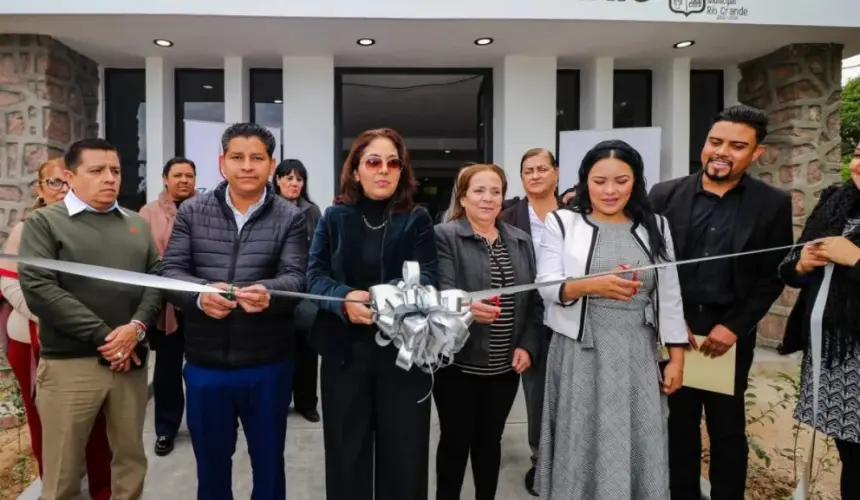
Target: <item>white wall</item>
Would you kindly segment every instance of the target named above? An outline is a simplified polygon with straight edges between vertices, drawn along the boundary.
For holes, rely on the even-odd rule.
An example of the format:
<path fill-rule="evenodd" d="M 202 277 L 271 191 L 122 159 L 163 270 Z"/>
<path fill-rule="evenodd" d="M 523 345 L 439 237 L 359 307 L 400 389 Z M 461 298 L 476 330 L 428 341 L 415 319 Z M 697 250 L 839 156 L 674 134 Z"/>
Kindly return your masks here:
<path fill-rule="evenodd" d="M 334 59 L 328 55 L 319 57 L 283 57 L 283 153 L 285 158 L 299 158 L 308 169 L 309 197 L 323 209 L 331 204 L 335 193 L 334 92 Z"/>
<path fill-rule="evenodd" d="M 860 27 L 860 16 L 856 15 L 856 0 L 737 0 L 731 5 L 716 5 L 706 2 L 711 9 L 703 12 L 674 12 L 666 0 L 540 0 L 500 2 L 496 0 L 449 0 L 415 1 L 369 0 L 362 2 L 347 2 L 342 0 L 284 1 L 270 0 L 237 4 L 236 0 L 76 0 L 41 0 L 26 2 L 0 2 L 0 14 L 109 14 L 154 15 L 158 14 L 316 18 L 445 19 L 529 19 L 659 21 L 686 23 L 740 23 L 778 25 L 840 27 Z"/>
<path fill-rule="evenodd" d="M 504 168 L 509 178 L 509 197 L 524 195 L 519 176 L 519 161 L 524 151 L 537 147 L 556 149 L 556 77 L 558 67 L 556 57 L 510 55 L 494 68 L 493 161 Z M 283 156 L 289 158 L 300 158 L 308 168 L 310 197 L 324 208 L 330 204 L 335 194 L 339 167 L 334 144 L 334 59 L 330 56 L 308 57 L 283 57 Z M 686 175 L 689 168 L 689 106 L 690 60 L 685 57 L 657 62 L 649 68 L 653 71 L 653 125 L 663 128 L 661 174 L 663 180 Z M 161 166 L 174 155 L 174 69 L 170 62 L 160 57 L 151 57 L 146 60 L 146 117 L 147 200 L 153 200 L 162 189 Z M 615 60 L 599 57 L 580 64 L 581 88 L 580 101 L 582 129 L 612 129 Z M 250 109 L 248 63 L 240 57 L 225 57 L 225 118 L 232 122 L 246 120 Z M 472 149 L 474 140 L 407 138 L 407 146 L 413 149 Z M 726 105 L 735 102 L 739 72 L 734 68 L 725 68 Z M 352 139 L 344 137 L 342 145 L 348 148 Z"/>
<path fill-rule="evenodd" d="M 155 200 L 163 189 L 162 172 L 164 164 L 175 155 L 175 114 L 174 67 L 162 57 L 147 57 L 145 62 L 146 96 L 146 193 L 147 202 Z"/>
<path fill-rule="evenodd" d="M 546 148 L 554 152 L 556 143 L 556 83 L 557 61 L 555 57 L 541 56 L 506 56 L 500 65 L 494 68 L 493 151 L 493 162 L 504 168 L 509 181 L 508 197 L 525 195 L 519 175 L 519 165 L 522 155 L 528 150 L 534 148 Z"/>
<path fill-rule="evenodd" d="M 653 93 L 652 100 L 652 125 L 661 127 L 661 157 L 660 180 L 667 180 L 684 176 L 689 174 L 690 152 L 689 140 L 690 126 L 690 58 L 675 58 L 658 63 L 652 70 Z"/>

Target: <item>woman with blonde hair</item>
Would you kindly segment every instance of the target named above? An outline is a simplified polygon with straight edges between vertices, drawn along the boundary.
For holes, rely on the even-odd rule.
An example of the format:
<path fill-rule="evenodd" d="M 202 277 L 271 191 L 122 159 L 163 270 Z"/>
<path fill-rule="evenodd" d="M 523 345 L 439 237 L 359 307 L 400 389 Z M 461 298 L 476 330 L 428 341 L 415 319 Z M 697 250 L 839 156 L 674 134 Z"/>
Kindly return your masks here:
<path fill-rule="evenodd" d="M 35 402 L 35 372 L 39 357 L 38 320 L 30 311 L 24 299 L 18 279 L 17 266 L 14 262 L 4 261 L 0 265 L 0 291 L 2 295 L 0 302 L 0 338 L 7 342 L 7 357 L 20 388 L 31 438 L 32 448 L 42 475 L 42 428 Z M 111 481 L 110 466 L 112 455 L 107 437 L 105 414 L 101 411 L 94 423 L 87 445 L 86 454 L 87 473 L 90 495 L 93 500 L 109 500 L 111 496 Z M 66 177 L 66 167 L 61 157 L 44 163 L 38 168 L 36 185 L 37 197 L 33 210 L 62 201 L 70 189 Z M 5 244 L 4 253 L 17 255 L 24 225 L 22 220 L 14 226 Z"/>

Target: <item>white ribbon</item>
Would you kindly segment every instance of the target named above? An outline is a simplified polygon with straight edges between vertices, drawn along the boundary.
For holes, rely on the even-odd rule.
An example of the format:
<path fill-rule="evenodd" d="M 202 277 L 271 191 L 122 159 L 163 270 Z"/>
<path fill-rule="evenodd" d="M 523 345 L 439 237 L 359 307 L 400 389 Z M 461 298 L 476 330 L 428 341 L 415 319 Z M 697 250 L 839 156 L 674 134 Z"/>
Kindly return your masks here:
<path fill-rule="evenodd" d="M 823 319 L 835 264 L 830 263 L 825 266 L 823 280 L 818 292 L 811 312 L 810 325 L 810 350 L 812 370 L 813 399 L 812 406 L 812 433 L 809 446 L 807 450 L 805 464 L 802 474 L 792 498 L 796 500 L 807 500 L 812 474 L 819 408 L 820 377 L 821 371 L 823 328 Z"/>
<path fill-rule="evenodd" d="M 383 284 L 370 287 L 371 308 L 374 312 L 374 321 L 379 328 L 376 338 L 377 345 L 384 346 L 391 344 L 398 348 L 396 363 L 398 367 L 408 370 L 415 366 L 430 374 L 452 363 L 455 355 L 463 347 L 469 336 L 469 327 L 473 320 L 468 294 L 461 290 L 453 289 L 440 292 L 432 286 L 425 286 L 420 284 L 420 265 L 416 262 L 408 261 L 403 264 L 403 278 L 397 285 Z"/>

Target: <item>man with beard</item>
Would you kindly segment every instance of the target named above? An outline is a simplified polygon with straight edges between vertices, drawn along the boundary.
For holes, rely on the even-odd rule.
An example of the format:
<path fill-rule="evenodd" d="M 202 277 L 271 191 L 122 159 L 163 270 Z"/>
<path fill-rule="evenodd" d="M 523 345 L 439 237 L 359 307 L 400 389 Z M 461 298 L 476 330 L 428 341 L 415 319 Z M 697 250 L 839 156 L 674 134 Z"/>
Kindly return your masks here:
<path fill-rule="evenodd" d="M 670 490 L 672 500 L 700 500 L 701 422 L 703 407 L 709 435 L 711 496 L 714 500 L 742 500 L 744 496 L 748 456 L 748 445 L 745 432 L 745 393 L 756 340 L 756 326 L 784 289 L 776 270 L 787 251 L 774 251 L 730 259 L 722 259 L 680 266 L 678 270 L 691 345 L 711 357 L 721 356 L 737 343 L 735 391 L 731 396 L 684 387 L 669 397 Z M 703 170 L 699 173 L 655 185 L 649 194 L 654 210 L 668 218 L 678 261 L 789 245 L 793 243 L 791 200 L 788 194 L 748 175 L 747 168 L 765 151 L 762 142 L 767 134 L 768 119 L 763 111 L 739 104 L 723 110 L 715 120 L 702 151 Z M 699 346 L 693 341 L 692 334 L 708 337 Z"/>
<path fill-rule="evenodd" d="M 555 194 L 558 183 L 558 164 L 552 152 L 543 148 L 535 148 L 526 152 L 521 159 L 521 177 L 527 196 L 522 199 L 514 198 L 504 209 L 501 216 L 504 221 L 524 231 L 532 237 L 536 258 L 539 254 L 541 238 L 545 217 L 560 206 Z M 536 462 L 541 428 L 546 360 L 550 333 L 548 329 L 545 335 L 541 337 L 540 355 L 533 361 L 533 365 L 523 373 L 522 380 L 527 409 L 528 431 L 528 440 L 531 450 L 531 467 L 527 472 L 524 480 L 526 489 L 532 496 L 538 496 L 534 487 Z"/>

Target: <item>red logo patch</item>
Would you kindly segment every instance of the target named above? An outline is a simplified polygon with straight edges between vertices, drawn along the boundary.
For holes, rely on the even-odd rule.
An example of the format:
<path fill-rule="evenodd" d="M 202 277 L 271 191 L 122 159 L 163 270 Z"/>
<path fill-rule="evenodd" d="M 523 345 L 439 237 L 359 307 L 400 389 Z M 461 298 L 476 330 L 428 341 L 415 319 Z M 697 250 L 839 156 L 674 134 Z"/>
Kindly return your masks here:
<path fill-rule="evenodd" d="M 138 232 L 138 228 L 135 226 L 131 226 L 130 229 L 130 233 L 135 234 L 139 233 Z"/>

